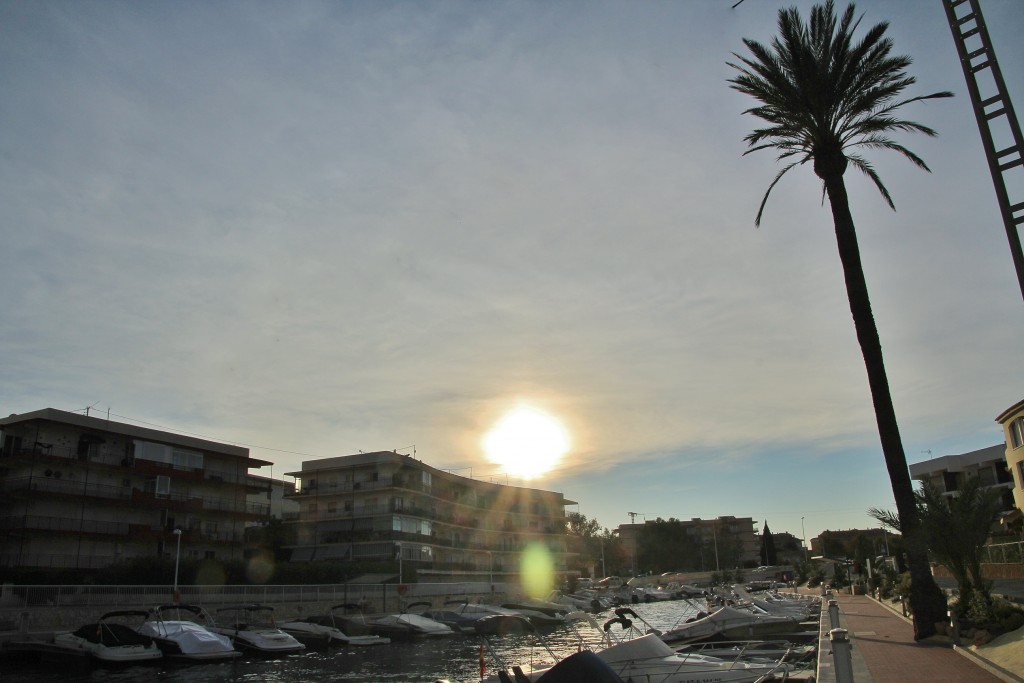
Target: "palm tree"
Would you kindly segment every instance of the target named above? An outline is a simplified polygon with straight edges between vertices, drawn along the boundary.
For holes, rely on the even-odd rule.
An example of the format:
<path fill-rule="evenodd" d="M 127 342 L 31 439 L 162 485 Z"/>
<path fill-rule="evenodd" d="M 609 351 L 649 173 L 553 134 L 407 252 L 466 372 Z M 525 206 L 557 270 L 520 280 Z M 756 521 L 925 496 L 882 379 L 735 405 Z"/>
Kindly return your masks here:
<path fill-rule="evenodd" d="M 985 488 L 978 477 L 967 477 L 951 497 L 926 480 L 915 496 L 921 528 L 929 549 L 937 562 L 947 567 L 957 582 L 960 596 L 959 608 L 962 613 L 973 608 L 975 614 L 985 615 L 991 602 L 989 581 L 982 577 L 981 568 L 983 548 L 1001 508 L 1001 498 L 998 490 Z M 890 511 L 870 508 L 868 514 L 889 528 L 895 528 L 899 521 Z"/>
<path fill-rule="evenodd" d="M 740 74 L 729 80 L 731 87 L 758 100 L 760 105 L 744 111 L 766 121 L 769 126 L 756 129 L 745 137 L 751 152 L 764 149 L 778 149 L 778 159 L 789 162 L 774 178 L 763 198 L 754 224 L 759 225 L 769 194 L 786 172 L 810 161 L 830 202 L 851 312 L 865 363 L 883 453 L 907 547 L 912 581 L 911 607 L 914 615 L 915 639 L 935 634 L 935 622 L 945 619 L 945 600 L 930 574 L 926 548 L 920 533 L 914 495 L 886 375 L 877 328 L 874 321 L 843 175 L 851 166 L 869 177 L 892 209 L 893 199 L 870 163 L 857 152 L 864 149 L 883 149 L 898 152 L 922 169 L 929 170 L 921 158 L 888 136 L 894 132 L 919 132 L 934 137 L 932 128 L 896 117 L 899 108 L 916 101 L 953 96 L 949 91 L 899 100 L 903 91 L 917 81 L 904 70 L 912 63 L 908 56 L 891 56 L 892 40 L 884 36 L 889 24 L 883 22 L 871 28 L 857 44 L 852 38 L 860 23 L 852 3 L 838 20 L 831 0 L 813 7 L 806 26 L 796 8 L 779 10 L 778 35 L 769 46 L 744 38 L 750 58 L 734 54 L 742 65 L 730 63 Z"/>

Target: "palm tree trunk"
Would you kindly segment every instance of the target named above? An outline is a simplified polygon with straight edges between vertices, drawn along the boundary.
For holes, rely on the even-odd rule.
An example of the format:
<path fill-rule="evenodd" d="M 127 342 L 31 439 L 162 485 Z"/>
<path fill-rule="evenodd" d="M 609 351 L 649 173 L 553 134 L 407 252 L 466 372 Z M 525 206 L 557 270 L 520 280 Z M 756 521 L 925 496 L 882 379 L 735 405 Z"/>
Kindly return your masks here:
<path fill-rule="evenodd" d="M 851 312 L 866 368 L 882 449 L 907 550 L 907 557 L 911 578 L 910 606 L 914 619 L 915 640 L 936 634 L 935 623 L 947 620 L 945 597 L 933 579 L 928 560 L 926 544 L 920 529 L 913 489 L 899 431 L 884 365 L 880 341 L 873 315 L 859 253 L 859 247 L 842 174 L 830 173 L 823 177 L 833 213 L 839 255 L 842 263 Z"/>

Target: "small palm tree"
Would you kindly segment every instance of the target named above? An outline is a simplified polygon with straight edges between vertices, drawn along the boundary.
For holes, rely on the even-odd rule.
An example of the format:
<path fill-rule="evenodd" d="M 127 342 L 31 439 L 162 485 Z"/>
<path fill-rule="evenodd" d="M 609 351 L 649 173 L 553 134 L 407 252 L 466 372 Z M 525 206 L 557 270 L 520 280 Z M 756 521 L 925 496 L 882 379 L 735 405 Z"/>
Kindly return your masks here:
<path fill-rule="evenodd" d="M 907 548 L 912 581 L 911 607 L 915 618 L 915 637 L 919 639 L 935 633 L 935 622 L 945 618 L 945 600 L 931 576 L 924 543 L 921 538 L 911 482 L 888 385 L 877 328 L 874 321 L 844 180 L 845 171 L 851 166 L 869 177 L 892 208 L 892 198 L 873 167 L 859 152 L 870 148 L 896 151 L 921 168 L 928 170 L 922 159 L 888 136 L 894 132 L 918 132 L 934 137 L 933 129 L 897 117 L 900 107 L 922 100 L 952 96 L 948 91 L 901 100 L 902 92 L 917 81 L 904 70 L 912 63 L 906 56 L 891 56 L 892 40 L 884 36 L 889 24 L 883 22 L 871 28 L 858 43 L 852 38 L 860 23 L 852 3 L 838 20 L 831 0 L 813 7 L 807 26 L 795 8 L 779 10 L 778 35 L 769 46 L 744 38 L 751 57 L 735 56 L 741 64 L 730 63 L 740 74 L 729 80 L 731 87 L 761 102 L 745 112 L 768 122 L 745 137 L 750 152 L 766 149 L 778 150 L 778 160 L 788 162 L 772 181 L 760 205 L 755 222 L 759 226 L 769 194 L 782 177 L 796 166 L 811 162 L 830 203 L 850 307 L 865 363 L 882 447 Z"/>
<path fill-rule="evenodd" d="M 982 553 L 1001 508 L 1001 497 L 997 490 L 984 488 L 978 477 L 967 477 L 954 495 L 947 495 L 929 482 L 924 482 L 915 496 L 922 531 L 928 547 L 937 562 L 947 567 L 957 582 L 961 613 L 972 609 L 977 614 L 985 614 L 991 602 L 990 582 L 981 575 Z M 900 519 L 890 511 L 870 508 L 868 514 L 889 528 L 897 528 Z"/>

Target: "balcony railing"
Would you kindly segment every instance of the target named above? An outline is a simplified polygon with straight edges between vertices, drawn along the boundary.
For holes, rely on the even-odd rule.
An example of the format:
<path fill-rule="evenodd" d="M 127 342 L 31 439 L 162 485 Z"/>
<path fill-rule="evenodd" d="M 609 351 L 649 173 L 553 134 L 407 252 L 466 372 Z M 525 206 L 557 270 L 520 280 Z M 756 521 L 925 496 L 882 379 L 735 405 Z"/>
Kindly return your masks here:
<path fill-rule="evenodd" d="M 19 477 L 0 480 L 0 492 L 6 493 L 23 492 L 39 492 L 75 496 L 85 496 L 94 498 L 154 504 L 163 501 L 175 508 L 243 513 L 265 516 L 269 513 L 269 504 L 261 503 L 251 503 L 240 500 L 192 495 L 173 492 L 166 494 L 157 494 L 126 486 L 107 485 L 88 481 L 39 476 L 37 477 Z"/>

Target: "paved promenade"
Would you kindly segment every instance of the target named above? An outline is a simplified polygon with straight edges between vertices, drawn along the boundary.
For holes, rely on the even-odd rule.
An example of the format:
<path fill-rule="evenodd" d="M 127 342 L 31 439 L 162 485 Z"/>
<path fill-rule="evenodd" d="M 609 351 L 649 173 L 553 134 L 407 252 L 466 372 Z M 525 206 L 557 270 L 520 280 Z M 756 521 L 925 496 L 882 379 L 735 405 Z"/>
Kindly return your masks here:
<path fill-rule="evenodd" d="M 858 683 L 997 683 L 1023 680 L 1000 670 L 962 648 L 953 649 L 948 638 L 938 637 L 920 643 L 914 642 L 912 625 L 908 619 L 868 596 L 837 593 L 832 596 L 838 602 L 840 626 L 848 631 L 852 647 L 854 680 Z M 831 645 L 828 636 L 830 625 L 826 599 L 823 605 L 818 677 L 819 683 L 835 683 L 836 677 L 832 664 Z"/>

